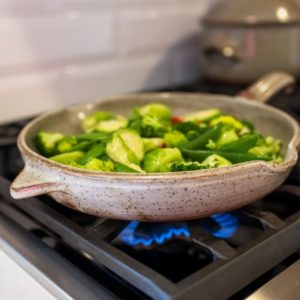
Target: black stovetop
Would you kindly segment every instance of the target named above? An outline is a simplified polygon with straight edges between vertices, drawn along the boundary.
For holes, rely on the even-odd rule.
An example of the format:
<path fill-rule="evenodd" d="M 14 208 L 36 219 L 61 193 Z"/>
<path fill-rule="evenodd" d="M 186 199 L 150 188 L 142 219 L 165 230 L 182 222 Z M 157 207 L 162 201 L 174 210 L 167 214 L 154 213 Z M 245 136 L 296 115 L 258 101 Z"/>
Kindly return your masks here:
<path fill-rule="evenodd" d="M 43 196 L 24 200 L 13 200 L 9 194 L 9 183 L 22 167 L 22 162 L 15 145 L 16 135 L 27 120 L 23 120 L 0 127 L 0 207 L 0 235 L 50 278 L 76 299 L 199 299 L 199 294 L 204 299 L 243 299 L 288 266 L 300 258 L 300 211 L 300 165 L 296 166 L 285 184 L 271 194 L 240 210 L 224 214 L 217 214 L 207 218 L 190 222 L 156 223 L 124 222 L 95 217 L 73 211 L 57 203 L 47 196 Z M 202 82 L 175 89 L 190 92 L 209 92 L 235 95 L 243 86 L 232 87 L 217 85 L 210 82 Z M 281 95 L 272 99 L 271 104 L 288 111 L 298 119 L 297 99 L 300 92 L 300 87 L 292 96 Z"/>

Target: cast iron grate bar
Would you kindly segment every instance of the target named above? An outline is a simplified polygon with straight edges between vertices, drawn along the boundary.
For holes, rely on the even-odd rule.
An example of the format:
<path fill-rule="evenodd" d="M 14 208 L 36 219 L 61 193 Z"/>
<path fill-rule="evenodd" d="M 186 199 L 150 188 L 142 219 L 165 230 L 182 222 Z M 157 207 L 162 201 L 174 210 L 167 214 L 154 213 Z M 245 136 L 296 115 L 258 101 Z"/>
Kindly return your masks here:
<path fill-rule="evenodd" d="M 289 184 L 284 184 L 280 186 L 277 190 L 277 191 L 282 192 L 288 193 L 296 196 L 300 197 L 300 186 L 293 185 Z"/>
<path fill-rule="evenodd" d="M 257 219 L 262 225 L 264 230 L 265 229 L 271 228 L 274 229 L 278 229 L 284 226 L 285 224 L 285 222 L 279 218 L 274 214 L 271 212 L 261 211 L 254 209 L 251 210 L 242 212 L 246 215 L 252 218 Z"/>
<path fill-rule="evenodd" d="M 118 224 L 115 232 L 119 233 L 123 226 L 122 222 L 100 219 L 99 223 L 87 229 L 76 224 L 65 217 L 36 198 L 32 198 L 22 201 L 17 201 L 11 198 L 9 192 L 9 183 L 5 178 L 0 178 L 0 183 L 3 195 L 15 205 L 49 229 L 57 234 L 72 247 L 77 249 L 86 254 L 94 260 L 112 271 L 148 295 L 156 299 L 197 299 L 201 291 L 202 299 L 220 298 L 229 297 L 245 286 L 251 281 L 261 275 L 282 260 L 300 248 L 300 239 L 294 237 L 300 237 L 300 212 L 297 213 L 285 220 L 286 226 L 278 231 L 274 230 L 264 232 L 264 239 L 259 238 L 259 243 L 251 242 L 251 246 L 238 248 L 233 256 L 234 250 L 223 249 L 217 242 L 217 249 L 211 249 L 215 253 L 222 253 L 233 252 L 227 255 L 228 259 L 217 259 L 212 263 L 175 284 L 150 268 L 134 259 L 110 244 L 108 239 L 114 235 L 114 224 Z M 109 233 L 107 234 L 100 229 L 102 225 L 107 226 Z M 204 240 L 205 247 L 212 247 L 213 241 L 208 242 Z M 236 281 L 234 285 L 224 282 L 229 278 Z M 258 260 L 263 262 L 254 269 L 253 265 Z M 102 239 L 97 238 L 96 234 L 92 234 L 93 230 L 99 233 Z M 202 291 L 209 291 L 207 295 Z M 196 240 L 200 240 L 197 236 Z"/>
<path fill-rule="evenodd" d="M 286 227 L 277 232 L 272 231 L 266 232 L 266 236 L 259 237 L 256 243 L 252 242 L 248 245 L 241 246 L 239 250 L 239 255 L 228 261 L 218 261 L 214 264 L 218 267 L 213 269 L 213 264 L 195 273 L 178 283 L 178 286 L 183 292 L 177 296 L 187 299 L 198 299 L 201 292 L 201 300 L 222 299 L 226 299 L 236 293 L 237 287 L 242 288 L 275 266 L 300 248 L 300 211 L 288 219 L 292 222 L 288 222 Z M 202 279 L 197 281 L 200 277 Z"/>
<path fill-rule="evenodd" d="M 189 227 L 192 241 L 196 246 L 201 248 L 207 251 L 208 255 L 212 256 L 214 260 L 221 259 L 228 259 L 236 255 L 237 253 L 235 250 L 224 241 L 219 239 L 214 238 L 203 230 L 200 227 L 198 222 L 190 222 Z"/>
<path fill-rule="evenodd" d="M 99 218 L 99 220 L 95 222 L 92 226 L 88 227 L 87 231 L 87 235 L 92 239 L 101 240 L 111 240 L 115 238 L 122 230 L 128 223 L 123 221 L 113 220 L 111 219 Z"/>

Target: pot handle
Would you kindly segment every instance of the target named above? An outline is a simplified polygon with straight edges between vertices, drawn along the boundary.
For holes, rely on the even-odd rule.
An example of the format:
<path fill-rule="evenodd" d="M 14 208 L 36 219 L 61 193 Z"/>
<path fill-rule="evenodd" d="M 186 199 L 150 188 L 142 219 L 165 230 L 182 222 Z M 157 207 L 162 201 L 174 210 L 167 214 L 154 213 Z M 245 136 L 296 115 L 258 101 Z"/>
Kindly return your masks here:
<path fill-rule="evenodd" d="M 25 167 L 14 180 L 10 186 L 10 190 L 11 196 L 15 199 L 19 199 L 26 198 L 60 190 L 60 183 L 52 179 L 46 179 L 44 174 L 40 171 L 32 168 L 26 165 Z"/>
<path fill-rule="evenodd" d="M 246 89 L 237 94 L 237 95 L 248 99 L 257 101 L 262 103 L 266 103 L 271 97 L 275 95 L 279 92 L 285 88 L 287 92 L 291 92 L 293 90 L 293 86 L 297 80 L 293 76 L 288 73 L 279 71 L 281 72 L 272 72 L 267 74 L 254 83 Z"/>

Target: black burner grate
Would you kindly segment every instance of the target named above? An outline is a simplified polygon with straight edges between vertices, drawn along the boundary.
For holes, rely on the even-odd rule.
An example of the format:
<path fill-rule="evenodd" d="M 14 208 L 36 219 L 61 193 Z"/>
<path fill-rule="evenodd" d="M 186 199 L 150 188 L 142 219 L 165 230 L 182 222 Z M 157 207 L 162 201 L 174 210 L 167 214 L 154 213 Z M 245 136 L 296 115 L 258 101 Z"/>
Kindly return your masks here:
<path fill-rule="evenodd" d="M 235 213 L 243 225 L 241 233 L 237 232 L 230 240 L 215 238 L 201 227 L 199 221 L 188 222 L 191 235 L 190 249 L 201 258 L 203 263 L 196 266 L 192 272 L 188 272 L 179 278 L 172 278 L 167 274 L 163 274 L 156 265 L 151 263 L 138 250 L 136 255 L 133 249 L 129 250 L 114 244 L 117 237 L 128 222 L 124 222 L 86 216 L 79 218 L 80 213 L 68 211 L 68 218 L 64 212 L 65 208 L 60 212 L 50 198 L 31 198 L 23 201 L 11 199 L 8 189 L 9 183 L 6 179 L 0 178 L 1 193 L 3 197 L 0 208 L 11 218 L 15 220 L 19 219 L 9 207 L 15 207 L 39 224 L 55 240 L 67 245 L 73 252 L 80 253 L 92 263 L 108 269 L 111 273 L 125 281 L 132 287 L 155 299 L 197 299 L 201 292 L 201 299 L 214 299 L 227 298 L 233 295 L 255 279 L 295 252 L 300 248 L 300 187 L 291 185 L 283 186 L 269 197 L 256 203 L 244 210 Z M 279 202 L 281 196 L 281 205 L 286 207 L 286 212 L 277 205 L 275 210 L 279 209 L 281 217 L 270 211 L 264 210 L 264 206 L 269 207 L 270 197 Z M 292 197 L 294 202 L 292 211 L 286 203 L 286 197 Z M 255 229 L 255 234 L 251 231 L 250 237 L 245 238 L 249 229 Z M 180 273 L 180 262 L 178 262 L 178 273 Z M 148 254 L 156 257 L 151 250 Z M 173 272 L 177 271 L 174 265 Z M 242 236 L 242 242 L 238 236 Z M 162 252 L 164 258 L 166 253 Z"/>

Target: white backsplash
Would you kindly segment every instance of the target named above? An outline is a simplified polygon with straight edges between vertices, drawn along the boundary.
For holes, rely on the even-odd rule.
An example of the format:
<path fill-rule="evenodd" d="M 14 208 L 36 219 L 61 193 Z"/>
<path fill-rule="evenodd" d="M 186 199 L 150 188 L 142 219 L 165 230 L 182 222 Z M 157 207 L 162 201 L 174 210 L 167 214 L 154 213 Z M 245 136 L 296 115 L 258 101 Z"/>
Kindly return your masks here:
<path fill-rule="evenodd" d="M 213 1 L 209 0 L 46 0 L 0 0 L 0 37 L 2 41 L 0 49 L 0 122 L 16 119 L 41 112 L 57 106 L 96 99 L 101 97 L 125 92 L 151 89 L 188 82 L 199 77 L 200 71 L 198 63 L 198 36 L 201 29 L 199 21 Z"/>

